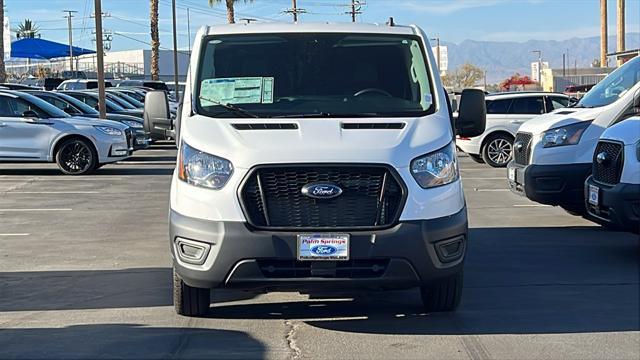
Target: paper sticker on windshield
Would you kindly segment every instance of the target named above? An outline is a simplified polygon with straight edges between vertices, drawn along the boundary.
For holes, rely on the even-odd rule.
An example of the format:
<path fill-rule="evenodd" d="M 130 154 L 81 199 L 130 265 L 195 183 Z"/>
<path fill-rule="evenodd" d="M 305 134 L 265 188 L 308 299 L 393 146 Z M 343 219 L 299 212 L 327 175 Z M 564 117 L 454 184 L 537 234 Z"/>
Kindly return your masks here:
<path fill-rule="evenodd" d="M 244 77 L 242 78 L 226 78 L 206 79 L 202 81 L 200 93 L 201 101 L 202 106 L 207 106 L 216 105 L 217 103 L 230 104 L 273 103 L 273 85 L 274 81 L 273 77 L 268 78 L 262 77 Z"/>

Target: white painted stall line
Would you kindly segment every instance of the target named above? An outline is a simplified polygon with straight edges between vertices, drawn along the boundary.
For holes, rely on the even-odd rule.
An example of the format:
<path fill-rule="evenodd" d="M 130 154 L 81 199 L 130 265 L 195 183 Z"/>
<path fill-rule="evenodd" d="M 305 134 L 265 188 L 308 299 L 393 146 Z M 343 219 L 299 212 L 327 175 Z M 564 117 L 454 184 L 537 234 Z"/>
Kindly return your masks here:
<path fill-rule="evenodd" d="M 95 191 L 10 191 L 6 192 L 2 192 L 5 194 L 98 194 L 101 192 Z"/>
<path fill-rule="evenodd" d="M 24 236 L 28 236 L 31 234 L 27 233 L 0 233 L 0 237 L 15 237 Z"/>
<path fill-rule="evenodd" d="M 517 207 L 551 207 L 550 205 L 538 204 L 515 204 L 512 206 Z"/>
<path fill-rule="evenodd" d="M 464 177 L 463 175 L 462 179 L 463 181 L 466 180 L 505 180 L 508 178 L 504 177 Z"/>
<path fill-rule="evenodd" d="M 511 191 L 508 189 L 482 189 L 474 188 L 474 191 L 481 192 L 504 192 Z"/>
<path fill-rule="evenodd" d="M 0 209 L 0 213 L 3 212 L 44 212 L 63 211 L 72 211 L 72 209 L 70 208 L 33 208 L 31 209 Z"/>

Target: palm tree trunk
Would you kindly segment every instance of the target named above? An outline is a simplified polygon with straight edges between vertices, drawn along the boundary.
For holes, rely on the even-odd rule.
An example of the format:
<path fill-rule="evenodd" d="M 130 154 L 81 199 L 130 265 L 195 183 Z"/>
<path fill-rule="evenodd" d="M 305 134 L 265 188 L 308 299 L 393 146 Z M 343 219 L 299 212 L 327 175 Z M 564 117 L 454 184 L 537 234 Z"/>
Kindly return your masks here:
<path fill-rule="evenodd" d="M 4 58 L 4 0 L 0 0 L 0 20 L 2 25 L 0 27 L 0 82 L 5 82 L 7 77 L 6 72 Z"/>
<path fill-rule="evenodd" d="M 160 43 L 159 39 L 158 18 L 159 18 L 158 9 L 158 0 L 150 0 L 150 24 L 151 46 L 151 67 L 150 71 L 152 80 L 159 80 L 159 47 Z"/>
<path fill-rule="evenodd" d="M 234 24 L 235 22 L 235 15 L 234 4 L 234 0 L 226 0 L 227 14 L 228 21 L 230 24 Z"/>

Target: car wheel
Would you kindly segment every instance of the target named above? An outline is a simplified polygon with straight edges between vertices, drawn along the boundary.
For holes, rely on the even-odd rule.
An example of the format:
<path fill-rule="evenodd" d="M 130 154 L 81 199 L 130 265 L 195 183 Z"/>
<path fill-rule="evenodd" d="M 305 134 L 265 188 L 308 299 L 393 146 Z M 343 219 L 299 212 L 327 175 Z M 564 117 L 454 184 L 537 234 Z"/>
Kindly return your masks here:
<path fill-rule="evenodd" d="M 459 272 L 449 277 L 435 281 L 425 286 L 421 286 L 421 295 L 424 308 L 427 312 L 437 312 L 454 311 L 458 306 L 461 300 L 463 281 L 463 272 L 461 269 Z"/>
<path fill-rule="evenodd" d="M 173 273 L 173 300 L 176 313 L 180 315 L 192 317 L 201 317 L 206 315 L 209 311 L 210 299 L 210 289 L 198 288 L 192 287 L 184 283 L 184 282 L 174 270 Z"/>
<path fill-rule="evenodd" d="M 98 155 L 92 144 L 87 140 L 78 138 L 65 140 L 58 148 L 55 157 L 57 165 L 64 174 L 71 175 L 84 175 L 94 171 L 98 163 Z"/>
<path fill-rule="evenodd" d="M 482 152 L 482 158 L 487 164 L 493 167 L 506 167 L 512 156 L 513 144 L 514 139 L 508 135 L 504 134 L 496 134 L 490 136 L 483 147 Z"/>
<path fill-rule="evenodd" d="M 467 153 L 467 154 L 474 162 L 479 163 L 485 163 L 481 155 L 475 154 L 471 154 Z"/>

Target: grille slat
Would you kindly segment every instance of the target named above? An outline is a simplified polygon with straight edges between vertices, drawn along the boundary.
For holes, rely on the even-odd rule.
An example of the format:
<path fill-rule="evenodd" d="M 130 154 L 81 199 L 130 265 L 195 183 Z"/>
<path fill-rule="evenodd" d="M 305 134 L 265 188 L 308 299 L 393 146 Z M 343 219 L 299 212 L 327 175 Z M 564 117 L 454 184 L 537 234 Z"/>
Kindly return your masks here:
<path fill-rule="evenodd" d="M 622 171 L 623 163 L 623 146 L 619 143 L 604 141 L 600 141 L 597 145 L 594 153 L 592 174 L 593 173 L 593 180 L 603 184 L 614 185 L 619 184 Z M 597 158 L 599 154 L 606 154 L 606 160 L 599 162 Z"/>
<path fill-rule="evenodd" d="M 524 165 L 528 165 L 531 152 L 531 144 L 533 135 L 529 133 L 518 132 L 515 137 L 514 144 L 522 143 L 522 148 L 518 149 L 518 147 L 514 148 L 514 160 L 516 164 Z"/>
<path fill-rule="evenodd" d="M 245 182 L 240 194 L 244 210 L 251 225 L 258 227 L 291 229 L 354 228 L 376 228 L 389 226 L 396 222 L 404 199 L 403 188 L 390 170 L 383 166 L 276 166 L 267 166 L 254 169 Z M 340 196 L 329 199 L 313 199 L 302 194 L 302 186 L 317 182 L 329 182 L 337 185 L 344 190 Z"/>

